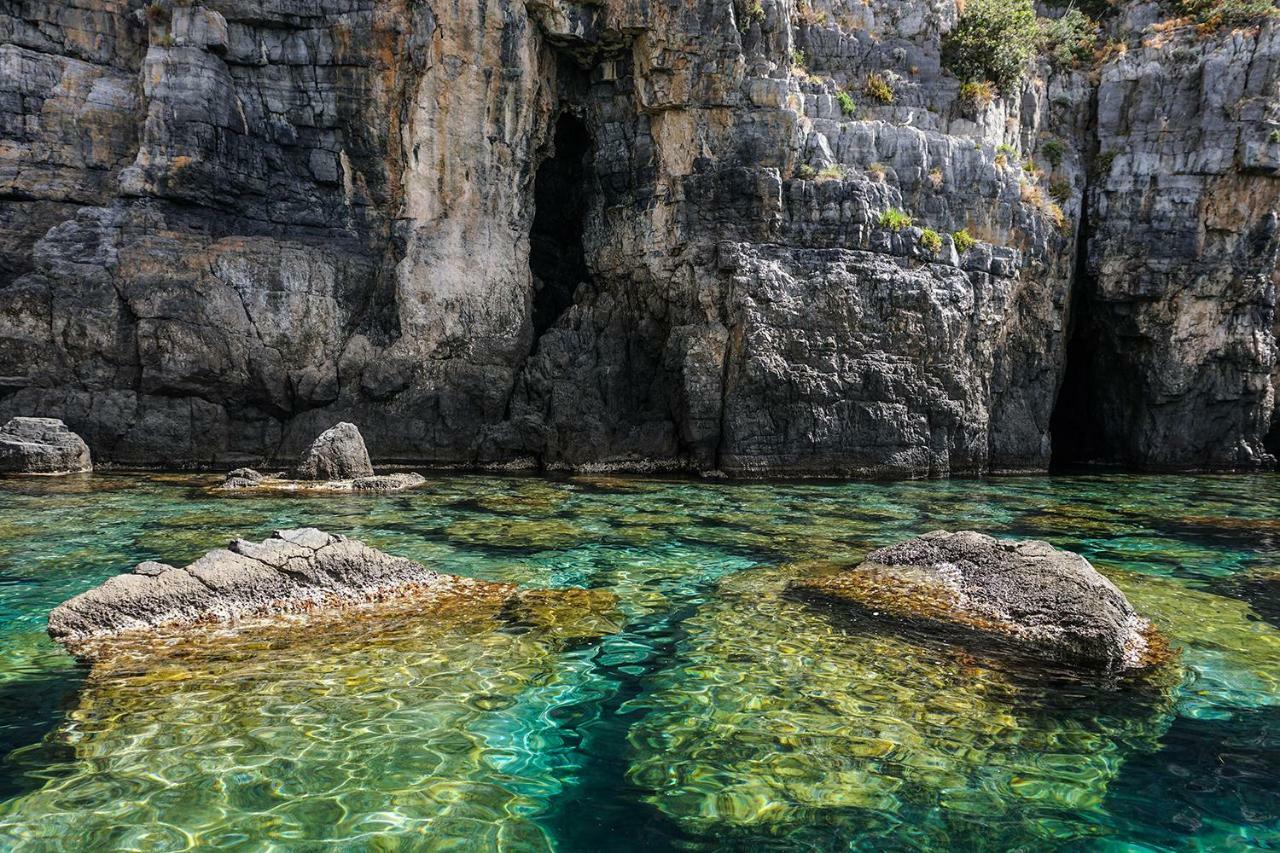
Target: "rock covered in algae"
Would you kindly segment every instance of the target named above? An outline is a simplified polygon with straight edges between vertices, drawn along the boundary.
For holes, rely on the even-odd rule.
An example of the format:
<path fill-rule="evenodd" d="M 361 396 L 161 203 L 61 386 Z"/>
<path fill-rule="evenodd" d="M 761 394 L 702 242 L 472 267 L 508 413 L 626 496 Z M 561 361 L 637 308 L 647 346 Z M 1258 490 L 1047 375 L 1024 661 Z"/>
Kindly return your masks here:
<path fill-rule="evenodd" d="M 0 428 L 0 472 L 52 474 L 83 473 L 92 470 L 90 450 L 81 437 L 69 429 L 61 420 L 50 418 L 14 417 Z"/>
<path fill-rule="evenodd" d="M 375 475 L 362 435 L 358 428 L 349 422 L 341 422 L 321 434 L 302 456 L 297 467 L 297 477 L 304 480 L 323 481 L 352 480 Z"/>
<path fill-rule="evenodd" d="M 227 549 L 215 549 L 183 569 L 146 561 L 129 573 L 118 575 L 56 607 L 49 616 L 49 635 L 83 657 L 91 659 L 104 656 L 120 635 L 143 635 L 202 624 L 226 623 L 411 597 L 417 600 L 456 596 L 483 596 L 507 601 L 525 595 L 517 587 L 442 574 L 413 561 L 383 553 L 360 542 L 312 528 L 278 531 L 262 543 L 234 540 Z"/>
<path fill-rule="evenodd" d="M 579 760 L 557 725 L 556 709 L 577 699 L 582 663 L 569 651 L 618 629 L 617 598 L 603 588 L 515 592 L 500 584 L 482 584 L 465 596 L 401 599 L 371 605 L 369 613 L 334 610 L 276 618 L 252 631 L 210 630 L 180 643 L 125 643 L 121 653 L 96 662 L 65 719 L 41 748 L 41 768 L 56 765 L 56 772 L 0 806 L 0 849 L 64 849 L 68 838 L 89 839 L 83 849 L 174 850 L 226 846 L 244 838 L 277 840 L 288 849 L 373 850 L 553 850 L 533 816 L 545 813 L 580 771 Z"/>
<path fill-rule="evenodd" d="M 1093 568 L 1083 556 L 1034 540 L 1000 540 L 974 531 L 936 532 L 874 551 L 855 568 L 796 583 L 795 590 L 854 606 L 873 616 L 922 627 L 953 626 L 1015 641 L 1020 648 L 1056 662 L 1115 670 L 1138 668 L 1161 661 L 1168 650 L 1148 621 L 1136 613 L 1122 592 Z"/>
<path fill-rule="evenodd" d="M 748 570 L 721 580 L 716 594 L 683 622 L 674 663 L 653 675 L 648 691 L 627 706 L 642 716 L 628 734 L 633 753 L 629 780 L 648 793 L 647 801 L 686 830 L 730 848 L 737 833 L 753 839 L 764 828 L 783 850 L 815 847 L 808 829 L 820 825 L 842 837 L 861 837 L 867 849 L 994 849 L 1039 849 L 1095 834 L 1109 786 L 1134 752 L 1155 751 L 1173 717 L 1174 667 L 1147 671 L 1138 678 L 1117 682 L 962 648 L 935 638 L 866 630 L 866 621 L 832 619 L 783 592 L 816 570 L 810 563 Z"/>

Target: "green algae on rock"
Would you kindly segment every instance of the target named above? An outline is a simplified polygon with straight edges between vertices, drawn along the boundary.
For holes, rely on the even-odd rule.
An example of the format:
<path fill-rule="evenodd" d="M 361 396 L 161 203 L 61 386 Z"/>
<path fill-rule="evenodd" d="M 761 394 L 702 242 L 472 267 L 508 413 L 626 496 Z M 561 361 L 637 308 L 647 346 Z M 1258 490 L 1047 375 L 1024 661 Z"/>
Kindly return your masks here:
<path fill-rule="evenodd" d="M 634 754 L 629 780 L 649 792 L 648 802 L 689 831 L 705 835 L 764 832 L 781 840 L 820 824 L 828 837 L 857 837 L 865 844 L 908 837 L 931 849 L 981 846 L 993 818 L 1000 821 L 1000 846 L 1047 844 L 1058 832 L 1085 837 L 1126 757 L 1136 750 L 1154 751 L 1173 716 L 1172 679 L 1137 690 L 1113 689 L 994 656 L 971 653 L 942 642 L 862 630 L 822 614 L 785 592 L 810 566 L 747 570 L 721 582 L 717 592 L 683 625 L 686 636 L 673 667 L 657 675 L 653 689 L 631 703 L 631 710 L 647 712 L 629 736 Z"/>
<path fill-rule="evenodd" d="M 951 533 L 938 531 L 872 552 L 858 567 L 795 583 L 792 590 L 849 606 L 894 626 L 933 631 L 958 628 L 1010 642 L 1035 655 L 1060 663 L 1120 671 L 1146 667 L 1167 661 L 1170 651 L 1149 622 L 1136 613 L 1121 592 L 1077 553 L 1055 549 L 1046 542 L 1001 540 L 971 531 Z"/>

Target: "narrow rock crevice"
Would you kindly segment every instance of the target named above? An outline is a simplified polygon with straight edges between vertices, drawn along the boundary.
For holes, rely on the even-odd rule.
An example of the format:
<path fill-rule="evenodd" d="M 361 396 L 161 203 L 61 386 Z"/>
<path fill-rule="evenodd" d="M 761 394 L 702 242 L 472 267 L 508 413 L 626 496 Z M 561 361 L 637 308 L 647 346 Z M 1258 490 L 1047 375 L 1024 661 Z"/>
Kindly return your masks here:
<path fill-rule="evenodd" d="M 589 159 L 594 143 L 591 134 L 581 119 L 567 112 L 560 116 L 556 126 L 553 153 L 539 168 L 535 181 L 535 212 L 530 233 L 530 263 L 534 287 L 532 315 L 535 340 L 541 337 L 571 306 L 579 286 L 590 279 L 584 244 L 585 218 L 591 192 Z"/>

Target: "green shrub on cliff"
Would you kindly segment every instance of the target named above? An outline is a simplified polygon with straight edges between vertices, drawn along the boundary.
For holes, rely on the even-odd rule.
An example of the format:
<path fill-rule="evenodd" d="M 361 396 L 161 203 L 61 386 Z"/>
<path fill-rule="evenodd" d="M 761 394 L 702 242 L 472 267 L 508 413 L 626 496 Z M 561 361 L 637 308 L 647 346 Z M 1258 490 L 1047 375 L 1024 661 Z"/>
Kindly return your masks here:
<path fill-rule="evenodd" d="M 856 104 L 852 96 L 848 91 L 838 91 L 835 97 L 840 107 L 842 114 L 846 116 L 853 116 L 856 112 Z"/>
<path fill-rule="evenodd" d="M 1240 26 L 1258 23 L 1266 18 L 1277 16 L 1277 10 L 1272 0 L 1179 0 L 1178 5 L 1183 14 L 1191 16 L 1202 26 L 1209 29 L 1225 26 Z"/>
<path fill-rule="evenodd" d="M 1052 62 L 1059 67 L 1068 68 L 1076 67 L 1092 58 L 1097 46 L 1100 30 L 1098 24 L 1086 14 L 1074 8 L 1055 19 L 1045 18 L 1040 20 L 1040 50 L 1049 56 Z"/>
<path fill-rule="evenodd" d="M 991 81 L 1006 95 L 1012 94 L 1019 86 L 1035 48 L 1039 32 L 1032 0 L 969 0 L 957 24 L 943 39 L 943 63 L 948 70 L 963 81 Z"/>

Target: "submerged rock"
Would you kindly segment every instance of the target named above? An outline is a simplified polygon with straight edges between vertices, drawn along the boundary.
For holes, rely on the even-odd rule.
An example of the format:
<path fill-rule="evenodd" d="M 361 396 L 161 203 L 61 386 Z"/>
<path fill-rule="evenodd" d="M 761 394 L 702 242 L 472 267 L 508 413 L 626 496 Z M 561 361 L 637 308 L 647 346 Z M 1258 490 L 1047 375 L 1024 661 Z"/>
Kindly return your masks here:
<path fill-rule="evenodd" d="M 332 481 L 351 480 L 374 476 L 374 471 L 364 442 L 359 430 L 354 424 L 342 422 L 327 430 L 318 437 L 300 459 L 296 474 L 299 479 L 317 481 Z"/>
<path fill-rule="evenodd" d="M 480 596 L 509 602 L 532 594 L 509 584 L 492 583 L 438 573 L 410 560 L 383 553 L 360 542 L 312 528 L 278 531 L 262 543 L 235 540 L 226 549 L 213 550 L 184 569 L 153 562 L 142 563 L 132 572 L 116 576 L 56 607 L 49 616 L 49 636 L 85 659 L 107 656 L 112 644 L 102 641 L 168 634 L 167 629 L 185 628 L 199 624 L 233 623 L 256 617 L 271 617 L 411 598 L 417 603 L 455 596 L 470 598 Z"/>
<path fill-rule="evenodd" d="M 792 589 L 856 607 L 868 615 L 926 629 L 951 626 L 1008 639 L 1040 657 L 1062 663 L 1117 670 L 1145 667 L 1165 658 L 1169 649 L 1149 622 L 1137 614 L 1122 592 L 1092 567 L 1082 556 L 1035 540 L 999 540 L 974 531 L 935 532 L 872 552 L 858 567 L 795 583 Z"/>
<path fill-rule="evenodd" d="M 53 474 L 82 473 L 92 470 L 90 450 L 80 436 L 70 430 L 61 420 L 50 418 L 14 417 L 0 429 L 0 472 Z"/>

